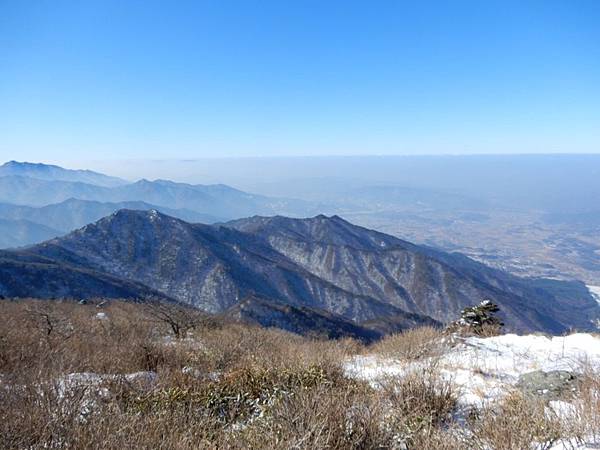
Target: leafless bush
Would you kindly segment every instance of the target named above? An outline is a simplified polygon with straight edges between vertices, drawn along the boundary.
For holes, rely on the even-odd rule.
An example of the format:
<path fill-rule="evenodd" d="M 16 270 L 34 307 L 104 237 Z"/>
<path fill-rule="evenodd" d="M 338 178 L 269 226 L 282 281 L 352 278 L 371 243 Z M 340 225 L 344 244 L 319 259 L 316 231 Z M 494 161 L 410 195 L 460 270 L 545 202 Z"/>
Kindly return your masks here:
<path fill-rule="evenodd" d="M 72 448 L 267 449 L 276 448 L 389 449 L 525 449 L 532 443 L 549 443 L 561 435 L 580 436 L 598 429 L 600 377 L 591 369 L 583 374 L 574 421 L 566 424 L 544 413 L 544 405 L 515 394 L 499 406 L 485 408 L 467 424 L 456 424 L 453 419 L 458 392 L 438 374 L 435 357 L 443 350 L 439 330 L 425 328 L 390 337 L 367 349 L 414 362 L 422 369 L 373 385 L 346 378 L 341 363 L 366 349 L 353 340 L 332 341 L 309 339 L 278 330 L 231 323 L 202 322 L 190 328 L 182 324 L 178 340 L 169 320 L 157 320 L 145 305 L 114 301 L 102 305 L 26 300 L 0 302 L 0 435 L 0 447 L 10 449 Z M 84 372 L 106 375 L 100 384 L 76 384 L 65 390 L 65 376 Z M 156 381 L 149 386 L 129 382 L 123 375 L 148 370 L 156 372 Z"/>
<path fill-rule="evenodd" d="M 196 328 L 205 323 L 208 323 L 208 318 L 206 314 L 194 308 L 181 304 L 170 302 L 157 300 L 144 304 L 145 308 L 148 315 L 153 321 L 167 325 L 176 339 L 186 338 L 188 332 Z"/>
<path fill-rule="evenodd" d="M 407 330 L 397 334 L 390 335 L 373 345 L 370 349 L 374 353 L 383 355 L 387 357 L 411 361 L 441 355 L 446 347 L 442 331 L 436 328 L 427 326 L 418 328 Z"/>
<path fill-rule="evenodd" d="M 320 448 L 350 449 L 357 448 L 389 448 L 390 437 L 381 426 L 381 407 L 377 402 L 372 390 L 366 386 L 355 383 L 346 383 L 327 385 L 320 384 L 310 389 L 299 390 L 295 395 L 285 397 L 275 405 L 269 415 L 246 429 L 241 435 L 245 448 L 255 448 L 315 449 Z"/>
<path fill-rule="evenodd" d="M 387 426 L 394 429 L 395 437 L 410 446 L 435 433 L 435 430 L 452 423 L 452 414 L 456 407 L 458 394 L 453 384 L 442 379 L 434 365 L 428 365 L 417 370 L 411 371 L 401 377 L 388 378 L 382 382 L 380 392 L 381 402 L 388 405 Z"/>
<path fill-rule="evenodd" d="M 565 434 L 564 426 L 557 417 L 547 413 L 545 403 L 540 399 L 524 395 L 518 392 L 513 392 L 499 405 L 491 405 L 483 409 L 477 417 L 473 418 L 473 448 L 505 450 L 516 450 L 534 448 L 541 450 L 548 449 Z"/>
<path fill-rule="evenodd" d="M 565 417 L 563 419 L 569 429 L 569 434 L 578 438 L 596 439 L 600 438 L 600 372 L 597 367 L 593 367 L 586 363 L 582 363 L 582 372 L 579 376 L 578 390 L 572 400 L 572 406 L 562 413 Z"/>

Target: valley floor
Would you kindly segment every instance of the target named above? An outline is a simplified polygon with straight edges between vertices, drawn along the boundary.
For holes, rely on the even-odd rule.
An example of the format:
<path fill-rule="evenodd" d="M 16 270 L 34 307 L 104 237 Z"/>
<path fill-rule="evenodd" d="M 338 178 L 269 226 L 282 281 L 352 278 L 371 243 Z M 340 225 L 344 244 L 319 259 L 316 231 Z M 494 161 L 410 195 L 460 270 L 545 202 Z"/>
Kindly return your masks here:
<path fill-rule="evenodd" d="M 554 224 L 546 222 L 542 213 L 486 210 L 483 214 L 474 211 L 402 210 L 387 210 L 383 211 L 348 212 L 342 216 L 354 223 L 392 235 L 415 243 L 428 245 L 451 252 L 459 252 L 485 264 L 520 276 L 565 279 L 577 279 L 593 285 L 600 284 L 600 240 L 597 225 L 585 227 L 574 224 Z"/>

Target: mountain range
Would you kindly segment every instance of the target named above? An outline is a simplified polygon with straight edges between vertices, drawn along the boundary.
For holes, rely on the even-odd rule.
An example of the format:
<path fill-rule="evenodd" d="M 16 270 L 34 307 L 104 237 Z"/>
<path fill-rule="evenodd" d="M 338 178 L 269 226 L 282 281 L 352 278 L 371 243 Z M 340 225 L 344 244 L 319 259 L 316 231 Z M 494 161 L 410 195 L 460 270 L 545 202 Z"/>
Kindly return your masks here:
<path fill-rule="evenodd" d="M 42 206 L 62 202 L 71 198 L 94 201 L 109 202 L 140 201 L 174 209 L 188 209 L 220 217 L 228 218 L 257 213 L 271 213 L 275 210 L 282 210 L 292 214 L 298 207 L 302 207 L 305 202 L 273 198 L 250 194 L 225 185 L 193 185 L 165 180 L 157 180 L 151 181 L 143 179 L 133 183 L 112 187 L 108 187 L 84 183 L 58 180 L 47 180 L 13 175 L 0 177 L 0 202 L 31 206 Z"/>
<path fill-rule="evenodd" d="M 128 184 L 126 180 L 115 177 L 108 176 L 100 173 L 88 170 L 76 170 L 66 169 L 55 165 L 51 165 L 40 163 L 35 163 L 10 161 L 0 166 L 0 177 L 12 176 L 27 177 L 41 180 L 56 181 L 76 182 L 108 187 L 113 187 Z"/>
<path fill-rule="evenodd" d="M 72 198 L 60 203 L 37 207 L 0 203 L 0 230 L 4 231 L 0 240 L 0 248 L 19 247 L 41 242 L 62 235 L 96 221 L 121 209 L 149 210 L 154 209 L 169 215 L 183 219 L 190 222 L 212 223 L 222 221 L 222 218 L 185 209 L 174 209 L 153 205 L 140 201 L 120 202 L 116 203 L 81 200 Z"/>
<path fill-rule="evenodd" d="M 100 296 L 138 299 L 160 297 L 190 304 L 210 313 L 227 315 L 305 333 L 336 330 L 334 334 L 371 336 L 417 325 L 445 323 L 456 318 L 462 308 L 488 298 L 499 305 L 509 330 L 561 333 L 573 328 L 594 329 L 592 321 L 600 316 L 600 308 L 582 283 L 545 280 L 525 280 L 485 266 L 461 255 L 446 253 L 413 244 L 388 235 L 356 226 L 336 216 L 328 217 L 321 215 L 307 219 L 257 216 L 216 225 L 192 224 L 156 211 L 121 210 L 64 236 L 21 250 L 0 252 L 0 294 L 7 297 L 28 296 L 44 298 L 65 297 L 83 298 Z"/>
<path fill-rule="evenodd" d="M 150 181 L 143 179 L 133 183 L 117 178 L 86 170 L 72 170 L 50 165 L 10 161 L 0 166 L 0 231 L 4 232 L 0 242 L 0 248 L 14 248 L 33 244 L 67 233 L 121 209 L 156 210 L 192 222 L 212 223 L 255 214 L 272 214 L 305 215 L 315 211 L 315 207 L 309 202 L 249 194 L 225 185 L 194 185 L 163 180 Z"/>
<path fill-rule="evenodd" d="M 40 242 L 47 240 L 65 233 L 42 224 L 22 219 L 15 219 L 11 220 L 0 218 L 0 248 L 7 248 L 18 247 Z M 0 209 L 3 207 L 0 204 Z"/>

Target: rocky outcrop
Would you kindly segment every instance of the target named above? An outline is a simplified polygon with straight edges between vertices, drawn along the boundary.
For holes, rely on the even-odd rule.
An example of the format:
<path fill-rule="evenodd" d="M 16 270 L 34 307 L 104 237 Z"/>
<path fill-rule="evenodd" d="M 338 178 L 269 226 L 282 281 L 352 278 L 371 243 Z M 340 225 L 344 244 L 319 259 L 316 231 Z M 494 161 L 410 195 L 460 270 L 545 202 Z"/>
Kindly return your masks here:
<path fill-rule="evenodd" d="M 575 374 L 568 371 L 562 370 L 542 371 L 541 370 L 526 373 L 520 376 L 516 387 L 525 394 L 539 397 L 546 401 L 559 400 L 563 400 L 572 397 L 574 392 L 578 391 L 578 386 L 580 382 L 580 378 Z"/>

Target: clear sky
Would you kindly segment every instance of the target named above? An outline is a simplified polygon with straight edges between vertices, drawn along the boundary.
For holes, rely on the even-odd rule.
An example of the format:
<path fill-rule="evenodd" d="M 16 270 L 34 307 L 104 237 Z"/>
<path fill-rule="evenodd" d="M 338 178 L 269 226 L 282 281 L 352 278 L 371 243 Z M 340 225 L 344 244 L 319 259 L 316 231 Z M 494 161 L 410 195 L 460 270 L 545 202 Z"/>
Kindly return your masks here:
<path fill-rule="evenodd" d="M 84 159 L 153 158 L 195 158 L 221 156 L 480 153 L 600 152 L 600 1 L 569 0 L 561 1 L 324 1 L 230 1 L 20 0 L 0 0 L 0 160 L 14 159 L 48 161 Z"/>

